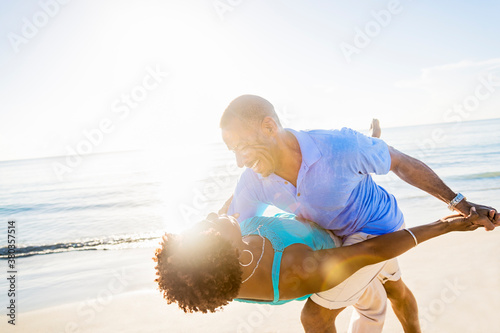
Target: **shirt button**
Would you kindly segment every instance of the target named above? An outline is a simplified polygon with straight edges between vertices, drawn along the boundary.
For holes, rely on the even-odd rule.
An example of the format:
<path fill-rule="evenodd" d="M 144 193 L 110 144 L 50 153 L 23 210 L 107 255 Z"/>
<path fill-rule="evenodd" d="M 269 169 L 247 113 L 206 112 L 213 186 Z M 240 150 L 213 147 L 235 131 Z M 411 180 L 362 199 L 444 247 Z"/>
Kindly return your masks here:
<path fill-rule="evenodd" d="M 301 195 L 300 191 L 297 195 L 299 198 Z"/>
<path fill-rule="evenodd" d="M 288 182 L 286 181 L 283 183 L 286 185 L 288 185 Z"/>

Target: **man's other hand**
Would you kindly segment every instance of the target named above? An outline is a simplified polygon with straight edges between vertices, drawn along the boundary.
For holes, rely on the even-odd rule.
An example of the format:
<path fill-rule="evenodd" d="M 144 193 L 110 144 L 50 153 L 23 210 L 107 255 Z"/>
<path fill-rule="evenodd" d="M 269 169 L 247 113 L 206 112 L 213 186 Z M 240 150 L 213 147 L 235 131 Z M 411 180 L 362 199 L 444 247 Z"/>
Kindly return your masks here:
<path fill-rule="evenodd" d="M 455 208 L 464 216 L 468 216 L 470 211 L 470 207 L 475 207 L 478 214 L 479 218 L 474 221 L 474 223 L 485 227 L 485 229 L 489 231 L 493 230 L 496 226 L 500 226 L 500 215 L 497 210 L 491 207 L 468 202 L 464 200 L 458 204 Z"/>
<path fill-rule="evenodd" d="M 233 194 L 224 204 L 220 209 L 218 212 L 219 215 L 222 215 L 227 214 L 229 208 L 233 198 Z"/>

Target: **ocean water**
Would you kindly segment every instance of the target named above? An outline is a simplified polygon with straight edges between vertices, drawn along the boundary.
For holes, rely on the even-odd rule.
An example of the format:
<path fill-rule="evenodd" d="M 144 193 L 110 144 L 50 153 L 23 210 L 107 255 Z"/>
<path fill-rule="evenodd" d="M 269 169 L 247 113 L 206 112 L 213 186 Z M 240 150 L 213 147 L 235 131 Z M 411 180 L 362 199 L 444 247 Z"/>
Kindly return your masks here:
<path fill-rule="evenodd" d="M 221 142 L 192 149 L 172 148 L 161 155 L 135 151 L 84 156 L 80 164 L 62 177 L 58 177 L 54 166 L 66 163 L 66 157 L 62 157 L 0 162 L 0 262 L 5 262 L 7 255 L 7 222 L 13 220 L 16 224 L 17 261 L 23 268 L 21 275 L 21 302 L 27 310 L 47 305 L 47 295 L 42 296 L 37 294 L 46 281 L 54 281 L 53 274 L 57 271 L 58 283 L 66 283 L 67 288 L 55 294 L 71 294 L 81 283 L 81 278 L 75 276 L 72 282 L 67 277 L 73 272 L 87 270 L 87 279 L 103 270 L 108 262 L 118 262 L 110 253 L 126 253 L 129 257 L 135 251 L 148 254 L 150 249 L 154 248 L 165 231 L 178 232 L 198 221 L 211 211 L 216 211 L 231 194 L 241 170 L 236 168 L 233 156 Z M 425 162 L 454 190 L 464 193 L 470 201 L 500 208 L 500 119 L 382 129 L 382 139 L 394 147 Z M 444 203 L 402 181 L 393 174 L 374 177 L 376 182 L 395 195 L 405 216 L 407 225 L 412 226 L 431 222 L 450 214 Z M 76 264 L 71 267 L 72 258 L 80 260 L 85 252 L 90 259 L 84 269 Z M 6 279 L 0 279 L 0 289 L 5 291 Z M 100 258 L 114 258 L 99 263 Z"/>
<path fill-rule="evenodd" d="M 236 168 L 232 155 L 221 142 L 201 147 L 204 168 L 190 166 L 200 164 L 195 160 L 186 158 L 194 152 L 179 157 L 177 165 L 142 152 L 126 152 L 86 156 L 80 165 L 59 180 L 54 168 L 58 163 L 65 164 L 65 157 L 0 162 L 0 215 L 3 221 L 2 234 L 6 234 L 7 220 L 16 220 L 18 257 L 71 251 L 116 249 L 153 246 L 164 231 L 177 232 L 194 223 L 210 211 L 217 210 L 230 195 L 241 171 Z M 457 123 L 383 129 L 382 138 L 392 146 L 427 163 L 453 190 L 462 192 L 473 202 L 500 207 L 500 119 Z M 374 177 L 379 184 L 395 195 L 406 217 L 408 226 L 430 222 L 424 218 L 438 218 L 448 212 L 440 201 L 402 181 L 393 174 Z M 0 236 L 0 258 L 5 258 L 7 239 Z"/>

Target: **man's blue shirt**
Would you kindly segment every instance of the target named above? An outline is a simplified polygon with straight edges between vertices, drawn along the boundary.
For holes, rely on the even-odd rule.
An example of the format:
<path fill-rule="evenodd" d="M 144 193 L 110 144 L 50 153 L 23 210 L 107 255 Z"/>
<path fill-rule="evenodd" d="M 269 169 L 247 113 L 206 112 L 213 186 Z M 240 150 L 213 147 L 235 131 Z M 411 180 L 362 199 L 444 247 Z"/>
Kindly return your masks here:
<path fill-rule="evenodd" d="M 302 154 L 302 161 L 298 176 L 296 187 L 275 174 L 264 177 L 247 168 L 241 176 L 235 191 L 228 214 L 240 213 L 239 221 L 242 221 L 253 216 L 262 215 L 268 205 L 273 205 L 285 211 L 315 222 L 325 228 L 333 231 L 339 236 L 347 236 L 359 232 L 377 235 L 384 234 L 398 230 L 404 222 L 402 213 L 399 209 L 394 197 L 373 181 L 369 173 L 386 174 L 390 171 L 391 159 L 387 144 L 380 139 L 368 137 L 351 129 L 344 128 L 340 130 L 322 130 L 302 131 L 286 130 L 296 135 Z"/>

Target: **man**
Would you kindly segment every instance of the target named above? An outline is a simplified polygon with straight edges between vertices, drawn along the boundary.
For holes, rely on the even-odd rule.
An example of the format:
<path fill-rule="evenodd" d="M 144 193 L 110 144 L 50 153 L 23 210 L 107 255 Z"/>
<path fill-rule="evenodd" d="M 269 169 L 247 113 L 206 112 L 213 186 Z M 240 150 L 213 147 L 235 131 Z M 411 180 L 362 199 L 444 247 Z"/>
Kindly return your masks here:
<path fill-rule="evenodd" d="M 240 220 L 256 215 L 261 215 L 267 206 L 271 205 L 309 220 L 315 221 L 323 227 L 333 231 L 344 240 L 344 246 L 402 228 L 404 220 L 394 197 L 374 183 L 369 173 L 384 174 L 392 171 L 406 182 L 427 192 L 449 204 L 451 208 L 467 215 L 473 205 L 481 216 L 476 222 L 491 231 L 500 221 L 500 215 L 490 208 L 470 203 L 447 187 L 435 173 L 423 163 L 388 146 L 382 140 L 367 137 L 353 130 L 345 129 L 338 131 L 293 131 L 282 127 L 271 103 L 259 96 L 243 95 L 232 101 L 222 116 L 220 124 L 224 142 L 234 153 L 239 167 L 247 166 L 239 181 L 228 214 L 240 213 Z M 381 331 L 384 319 L 386 293 L 405 332 L 419 332 L 418 310 L 414 296 L 401 279 L 396 260 L 360 270 L 340 286 L 328 292 L 313 295 L 304 306 L 301 319 L 307 332 L 335 332 L 334 321 L 337 314 L 348 305 L 355 305 L 359 313 L 359 318 L 351 324 L 351 331 L 372 332 Z"/>

